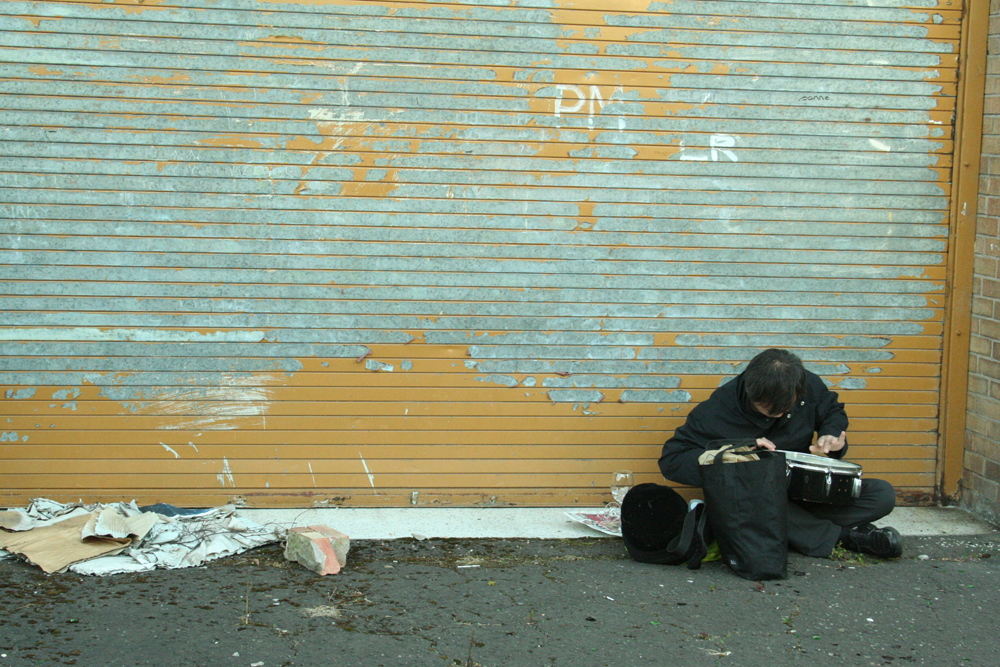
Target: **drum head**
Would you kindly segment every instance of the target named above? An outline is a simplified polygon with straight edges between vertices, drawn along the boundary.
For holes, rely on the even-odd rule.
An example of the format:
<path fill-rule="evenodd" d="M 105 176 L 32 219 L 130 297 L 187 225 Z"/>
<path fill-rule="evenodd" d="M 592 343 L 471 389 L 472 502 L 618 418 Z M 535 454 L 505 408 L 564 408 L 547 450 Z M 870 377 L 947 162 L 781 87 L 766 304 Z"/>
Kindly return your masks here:
<path fill-rule="evenodd" d="M 841 473 L 849 475 L 856 475 L 860 474 L 861 468 L 858 464 L 808 453 L 785 451 L 786 462 L 793 467 L 796 464 L 816 469 L 826 470 L 837 473 Z"/>

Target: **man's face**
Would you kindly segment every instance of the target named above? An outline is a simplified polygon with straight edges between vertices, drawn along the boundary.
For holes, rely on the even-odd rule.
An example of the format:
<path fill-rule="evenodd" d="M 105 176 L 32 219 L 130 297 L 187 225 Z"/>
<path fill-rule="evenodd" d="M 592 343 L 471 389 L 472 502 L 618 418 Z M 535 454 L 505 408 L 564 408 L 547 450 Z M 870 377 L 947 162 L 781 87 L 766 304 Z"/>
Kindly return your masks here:
<path fill-rule="evenodd" d="M 784 411 L 778 412 L 772 412 L 773 407 L 764 403 L 758 402 L 753 402 L 753 408 L 763 415 L 770 418 L 781 418 L 785 413 Z"/>

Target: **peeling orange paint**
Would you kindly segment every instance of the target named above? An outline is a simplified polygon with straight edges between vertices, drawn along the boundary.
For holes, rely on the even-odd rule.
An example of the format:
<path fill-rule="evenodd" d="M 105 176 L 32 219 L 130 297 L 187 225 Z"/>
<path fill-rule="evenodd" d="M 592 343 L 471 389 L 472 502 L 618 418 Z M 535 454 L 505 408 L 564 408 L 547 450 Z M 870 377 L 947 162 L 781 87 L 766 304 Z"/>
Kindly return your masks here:
<path fill-rule="evenodd" d="M 261 142 L 247 138 L 240 135 L 232 135 L 230 136 L 224 136 L 201 140 L 195 142 L 196 145 L 229 148 L 262 148 Z"/>
<path fill-rule="evenodd" d="M 59 21 L 63 20 L 63 17 L 51 17 L 29 16 L 21 16 L 21 18 L 31 23 L 36 28 L 40 28 L 43 21 Z"/>
<path fill-rule="evenodd" d="M 35 65 L 27 67 L 31 73 L 36 74 L 42 76 L 59 76 L 65 73 L 63 71 L 55 70 L 51 70 L 44 66 L 40 65 Z"/>
<path fill-rule="evenodd" d="M 395 183 L 387 182 L 351 182 L 344 183 L 340 195 L 344 197 L 369 197 L 380 198 L 388 196 L 398 187 Z"/>
<path fill-rule="evenodd" d="M 246 78 L 246 77 L 255 78 L 266 78 L 271 76 L 271 72 L 259 72 L 237 71 L 230 71 L 222 73 L 223 76 Z"/>
<path fill-rule="evenodd" d="M 275 36 L 259 39 L 261 40 L 238 42 L 239 46 L 246 48 L 252 48 L 275 47 L 287 49 L 304 49 L 316 52 L 320 52 L 328 48 L 328 45 L 320 42 L 311 42 L 298 37 L 290 36 Z"/>
<path fill-rule="evenodd" d="M 90 0 L 63 0 L 64 2 L 84 5 L 98 10 L 107 9 L 109 5 L 115 5 L 121 7 L 128 14 L 139 14 L 145 11 L 165 11 L 171 9 L 168 7 L 156 7 L 167 0 L 104 0 L 103 4 L 94 3 Z"/>
<path fill-rule="evenodd" d="M 167 85 L 177 83 L 190 82 L 191 78 L 188 74 L 178 73 L 168 77 L 158 76 L 140 76 L 135 78 L 144 83 L 156 85 Z"/>

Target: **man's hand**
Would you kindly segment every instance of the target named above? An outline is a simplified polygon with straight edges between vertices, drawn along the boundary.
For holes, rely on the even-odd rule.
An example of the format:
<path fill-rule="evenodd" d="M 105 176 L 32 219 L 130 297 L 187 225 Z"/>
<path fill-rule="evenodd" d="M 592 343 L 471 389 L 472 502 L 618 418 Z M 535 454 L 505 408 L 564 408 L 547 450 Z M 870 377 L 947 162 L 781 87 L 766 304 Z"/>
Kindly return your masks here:
<path fill-rule="evenodd" d="M 829 435 L 825 435 L 818 438 L 816 443 L 810 446 L 810 451 L 818 455 L 824 455 L 841 450 L 846 444 L 846 432 L 842 431 L 839 437 Z"/>
<path fill-rule="evenodd" d="M 757 446 L 767 449 L 771 451 L 776 451 L 776 446 L 771 441 L 766 438 L 758 438 L 756 441 Z"/>

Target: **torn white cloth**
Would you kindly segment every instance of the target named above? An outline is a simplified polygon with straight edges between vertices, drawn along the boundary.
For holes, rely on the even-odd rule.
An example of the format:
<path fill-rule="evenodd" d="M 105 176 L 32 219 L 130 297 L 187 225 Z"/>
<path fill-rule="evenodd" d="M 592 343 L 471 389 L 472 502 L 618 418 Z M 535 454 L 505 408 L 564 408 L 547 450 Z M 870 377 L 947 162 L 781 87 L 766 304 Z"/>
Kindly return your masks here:
<path fill-rule="evenodd" d="M 151 570 L 157 568 L 171 569 L 196 566 L 208 561 L 282 540 L 282 536 L 276 528 L 264 526 L 236 515 L 236 508 L 230 504 L 193 515 L 171 516 L 140 510 L 136 503 L 94 504 L 64 504 L 46 499 L 34 499 L 27 510 L 11 509 L 11 523 L 18 525 L 14 530 L 28 530 L 87 514 L 91 516 L 80 536 L 132 537 L 132 544 L 118 555 L 102 556 L 70 565 L 68 570 L 81 574 L 110 574 Z M 7 554 L 0 549 L 0 558 Z"/>

